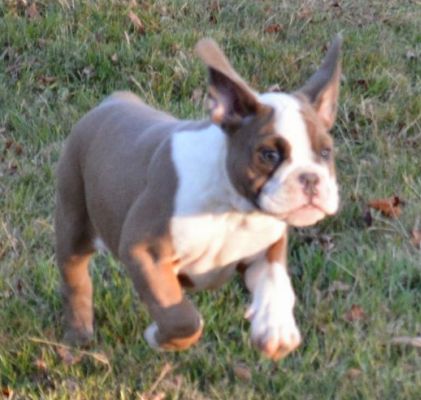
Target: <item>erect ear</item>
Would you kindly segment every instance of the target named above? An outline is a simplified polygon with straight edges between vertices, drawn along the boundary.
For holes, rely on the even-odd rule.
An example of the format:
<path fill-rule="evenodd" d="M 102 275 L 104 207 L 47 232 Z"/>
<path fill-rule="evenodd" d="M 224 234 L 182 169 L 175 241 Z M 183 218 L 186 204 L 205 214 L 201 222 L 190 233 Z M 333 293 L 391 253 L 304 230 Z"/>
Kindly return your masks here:
<path fill-rule="evenodd" d="M 331 129 L 335 121 L 337 110 L 340 82 L 341 68 L 340 57 L 340 53 L 342 41 L 342 37 L 337 35 L 328 50 L 324 60 L 321 66 L 298 92 L 304 94 L 308 99 L 327 128 Z"/>
<path fill-rule="evenodd" d="M 233 68 L 222 51 L 213 39 L 202 39 L 197 44 L 195 49 L 197 54 L 208 67 L 209 71 L 209 95 L 211 102 L 210 112 L 212 121 L 218 124 L 234 124 L 240 122 L 242 118 L 258 112 L 260 104 L 255 93 L 237 73 Z"/>

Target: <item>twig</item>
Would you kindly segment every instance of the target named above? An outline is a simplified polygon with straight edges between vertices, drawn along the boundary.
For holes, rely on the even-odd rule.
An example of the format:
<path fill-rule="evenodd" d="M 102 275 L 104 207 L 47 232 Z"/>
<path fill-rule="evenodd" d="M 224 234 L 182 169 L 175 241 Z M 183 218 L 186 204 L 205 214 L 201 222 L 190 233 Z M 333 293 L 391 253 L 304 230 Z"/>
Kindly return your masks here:
<path fill-rule="evenodd" d="M 29 337 L 29 340 L 33 342 L 47 345 L 55 347 L 59 347 L 70 351 L 74 351 L 82 355 L 91 357 L 92 358 L 96 361 L 104 365 L 107 365 L 108 368 L 111 369 L 111 365 L 108 359 L 105 355 L 101 353 L 85 351 L 85 350 L 76 349 L 70 346 L 57 342 L 47 340 L 34 337 Z"/>
<path fill-rule="evenodd" d="M 150 394 L 152 394 L 157 388 L 160 383 L 165 377 L 173 368 L 169 363 L 166 363 L 162 369 L 159 376 L 158 377 L 152 385 L 148 392 Z"/>

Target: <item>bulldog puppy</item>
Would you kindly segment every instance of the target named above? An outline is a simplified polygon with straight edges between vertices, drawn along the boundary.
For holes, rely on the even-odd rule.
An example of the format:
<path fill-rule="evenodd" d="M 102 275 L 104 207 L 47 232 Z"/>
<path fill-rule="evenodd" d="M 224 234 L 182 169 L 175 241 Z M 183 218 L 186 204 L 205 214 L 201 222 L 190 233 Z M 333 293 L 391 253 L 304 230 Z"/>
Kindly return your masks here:
<path fill-rule="evenodd" d="M 88 269 L 89 260 L 99 239 L 124 264 L 141 299 L 146 305 L 153 321 L 144 334 L 149 345 L 156 349 L 173 350 L 185 349 L 197 342 L 204 328 L 201 316 L 184 292 L 184 288 L 199 290 L 217 287 L 233 275 L 240 265 L 244 271 L 245 281 L 252 297 L 246 315 L 251 322 L 251 340 L 268 358 L 279 359 L 296 348 L 302 340 L 293 315 L 295 297 L 287 269 L 287 226 L 309 226 L 338 210 L 338 191 L 335 174 L 332 139 L 328 132 L 334 124 L 339 93 L 341 40 L 338 36 L 333 42 L 321 67 L 300 90 L 290 93 L 257 93 L 237 74 L 215 42 L 210 39 L 200 40 L 195 50 L 209 69 L 210 118 L 202 121 L 184 121 L 151 107 L 131 92 L 116 92 L 83 117 L 72 130 L 60 159 L 57 171 L 57 198 L 55 222 L 57 260 L 62 275 L 66 325 L 65 339 L 72 343 L 84 344 L 93 336 L 92 284 Z"/>

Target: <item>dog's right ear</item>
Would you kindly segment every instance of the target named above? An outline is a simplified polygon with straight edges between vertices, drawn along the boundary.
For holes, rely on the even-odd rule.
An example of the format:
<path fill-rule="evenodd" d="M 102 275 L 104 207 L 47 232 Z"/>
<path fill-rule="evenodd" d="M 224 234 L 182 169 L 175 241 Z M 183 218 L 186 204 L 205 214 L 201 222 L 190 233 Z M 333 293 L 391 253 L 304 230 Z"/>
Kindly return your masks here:
<path fill-rule="evenodd" d="M 259 102 L 255 93 L 237 73 L 233 68 L 222 51 L 213 39 L 202 39 L 197 44 L 195 49 L 197 54 L 208 67 L 209 71 L 209 95 L 211 103 L 210 109 L 211 118 L 214 123 L 221 125 L 230 125 L 238 123 L 245 117 L 256 113 L 261 105 Z"/>

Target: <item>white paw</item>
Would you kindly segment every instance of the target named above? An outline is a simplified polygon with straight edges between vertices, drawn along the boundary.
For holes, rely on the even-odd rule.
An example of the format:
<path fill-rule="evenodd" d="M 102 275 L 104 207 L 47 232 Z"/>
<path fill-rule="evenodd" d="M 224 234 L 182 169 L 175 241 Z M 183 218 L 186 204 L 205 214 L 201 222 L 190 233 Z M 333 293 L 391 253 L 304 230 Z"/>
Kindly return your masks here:
<path fill-rule="evenodd" d="M 150 324 L 144 332 L 144 337 L 150 347 L 156 350 L 162 350 L 158 343 L 156 339 L 156 334 L 158 331 L 158 327 L 155 321 L 151 324 Z"/>
<path fill-rule="evenodd" d="M 288 312 L 284 312 L 281 310 L 273 310 L 268 307 L 260 308 L 254 312 L 251 306 L 246 315 L 251 321 L 251 335 L 252 343 L 269 358 L 276 359 L 282 358 L 297 348 L 301 342 L 301 336 L 293 315 L 292 310 Z"/>

